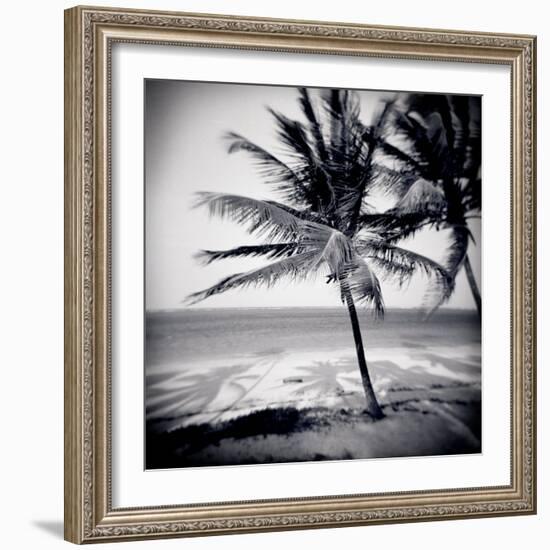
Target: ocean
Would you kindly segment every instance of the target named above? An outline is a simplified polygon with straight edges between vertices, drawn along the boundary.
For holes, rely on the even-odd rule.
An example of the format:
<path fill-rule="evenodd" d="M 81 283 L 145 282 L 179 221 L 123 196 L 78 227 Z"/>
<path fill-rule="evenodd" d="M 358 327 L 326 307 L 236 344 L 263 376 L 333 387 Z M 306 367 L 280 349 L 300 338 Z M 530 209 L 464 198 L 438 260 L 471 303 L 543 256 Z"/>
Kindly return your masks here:
<path fill-rule="evenodd" d="M 323 351 L 353 347 L 354 343 L 347 308 L 309 307 L 305 308 L 256 308 L 194 309 L 148 312 L 146 316 L 146 368 L 177 362 L 187 362 L 193 360 L 235 356 L 311 350 L 318 351 L 321 359 Z M 481 340 L 480 325 L 476 311 L 440 309 L 429 320 L 425 321 L 423 312 L 418 310 L 388 310 L 382 320 L 374 320 L 370 312 L 358 310 L 365 349 L 419 345 L 425 348 L 451 346 L 463 343 L 480 344 Z"/>

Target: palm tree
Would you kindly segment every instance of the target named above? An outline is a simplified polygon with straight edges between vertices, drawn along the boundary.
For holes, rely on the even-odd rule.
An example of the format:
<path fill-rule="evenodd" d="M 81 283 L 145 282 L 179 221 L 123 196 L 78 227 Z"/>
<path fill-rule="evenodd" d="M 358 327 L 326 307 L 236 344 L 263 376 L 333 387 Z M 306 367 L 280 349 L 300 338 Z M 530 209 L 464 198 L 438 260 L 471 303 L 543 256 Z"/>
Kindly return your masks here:
<path fill-rule="evenodd" d="M 285 151 L 287 160 L 278 157 L 233 131 L 227 135 L 230 153 L 244 151 L 252 157 L 264 181 L 274 186 L 281 196 L 281 201 L 263 200 L 232 194 L 205 192 L 199 193 L 196 206 L 206 206 L 210 213 L 243 225 L 260 240 L 259 244 L 218 251 L 204 250 L 197 255 L 207 264 L 217 260 L 240 257 L 261 257 L 272 261 L 262 267 L 228 276 L 211 287 L 191 295 L 187 301 L 194 303 L 229 290 L 259 285 L 270 287 L 284 277 L 297 281 L 310 279 L 323 272 L 328 283 L 338 285 L 342 302 L 347 304 L 366 401 L 366 410 L 375 419 L 382 418 L 383 414 L 374 392 L 366 361 L 356 304 L 361 303 L 371 306 L 375 316 L 383 315 L 384 307 L 380 283 L 375 269 L 402 285 L 417 269 L 434 278 L 442 289 L 448 285 L 448 274 L 436 262 L 387 242 L 362 222 L 362 216 L 370 211 L 368 203 L 378 173 L 374 155 L 378 142 L 383 142 L 384 128 L 391 104 L 385 102 L 373 125 L 367 126 L 361 122 L 358 96 L 350 92 L 338 90 L 321 91 L 314 101 L 307 89 L 299 89 L 299 102 L 305 121 L 292 120 L 280 113 L 270 110 L 276 125 L 278 138 Z"/>
<path fill-rule="evenodd" d="M 481 102 L 479 97 L 453 95 L 407 94 L 394 104 L 391 116 L 395 142 L 399 147 L 386 143 L 381 146 L 390 150 L 395 159 L 392 168 L 384 167 L 386 190 L 391 189 L 396 193 L 398 199 L 395 206 L 383 214 L 365 215 L 365 221 L 382 232 L 391 243 L 411 235 L 422 227 L 433 226 L 450 230 L 450 243 L 444 264 L 454 285 L 457 274 L 464 268 L 478 312 L 481 318 L 481 297 L 468 254 L 468 244 L 473 237 L 468 227 L 468 220 L 480 216 L 481 206 Z M 436 297 L 434 310 L 451 295 L 447 293 Z"/>

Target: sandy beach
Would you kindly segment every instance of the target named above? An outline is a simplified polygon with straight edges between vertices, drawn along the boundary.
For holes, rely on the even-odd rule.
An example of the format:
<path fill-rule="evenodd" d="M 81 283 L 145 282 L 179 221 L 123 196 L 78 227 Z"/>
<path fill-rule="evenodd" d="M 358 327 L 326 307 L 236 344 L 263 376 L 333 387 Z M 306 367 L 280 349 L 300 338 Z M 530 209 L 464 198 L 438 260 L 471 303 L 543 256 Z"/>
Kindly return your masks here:
<path fill-rule="evenodd" d="M 265 310 L 192 310 L 148 314 L 146 382 L 147 468 L 189 466 L 466 453 L 481 452 L 481 353 L 479 324 L 473 311 L 441 310 L 427 322 L 418 311 L 390 311 L 383 322 L 374 322 L 366 313 L 361 320 L 367 359 L 375 390 L 386 418 L 375 423 L 363 413 L 364 397 L 349 324 L 344 308 L 289 308 Z"/>

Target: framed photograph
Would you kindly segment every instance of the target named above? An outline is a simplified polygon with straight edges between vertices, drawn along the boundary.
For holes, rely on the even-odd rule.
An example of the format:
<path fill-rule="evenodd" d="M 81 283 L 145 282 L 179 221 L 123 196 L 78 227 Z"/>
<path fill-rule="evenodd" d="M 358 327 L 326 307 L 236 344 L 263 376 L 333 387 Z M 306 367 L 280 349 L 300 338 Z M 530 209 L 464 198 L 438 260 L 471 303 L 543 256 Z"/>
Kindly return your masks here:
<path fill-rule="evenodd" d="M 535 37 L 101 8 L 76 7 L 65 11 L 65 538 L 82 543 L 536 513 L 535 414 Z"/>

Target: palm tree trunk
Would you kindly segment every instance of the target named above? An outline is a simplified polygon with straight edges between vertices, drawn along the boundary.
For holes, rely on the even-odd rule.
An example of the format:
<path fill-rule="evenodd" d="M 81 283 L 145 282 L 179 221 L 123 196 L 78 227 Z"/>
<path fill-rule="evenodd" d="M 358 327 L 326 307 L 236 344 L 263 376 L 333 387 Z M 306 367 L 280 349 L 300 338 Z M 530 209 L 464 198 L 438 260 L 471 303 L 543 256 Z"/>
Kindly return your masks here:
<path fill-rule="evenodd" d="M 475 301 L 480 319 L 481 319 L 481 297 L 469 259 L 468 255 L 466 254 L 464 262 L 464 265 L 469 284 Z"/>
<path fill-rule="evenodd" d="M 347 305 L 352 327 L 356 350 L 357 357 L 366 399 L 366 411 L 375 419 L 380 419 L 384 417 L 383 413 L 375 395 L 370 378 L 366 361 L 358 317 L 352 295 L 349 289 L 342 285 L 342 291 Z"/>

